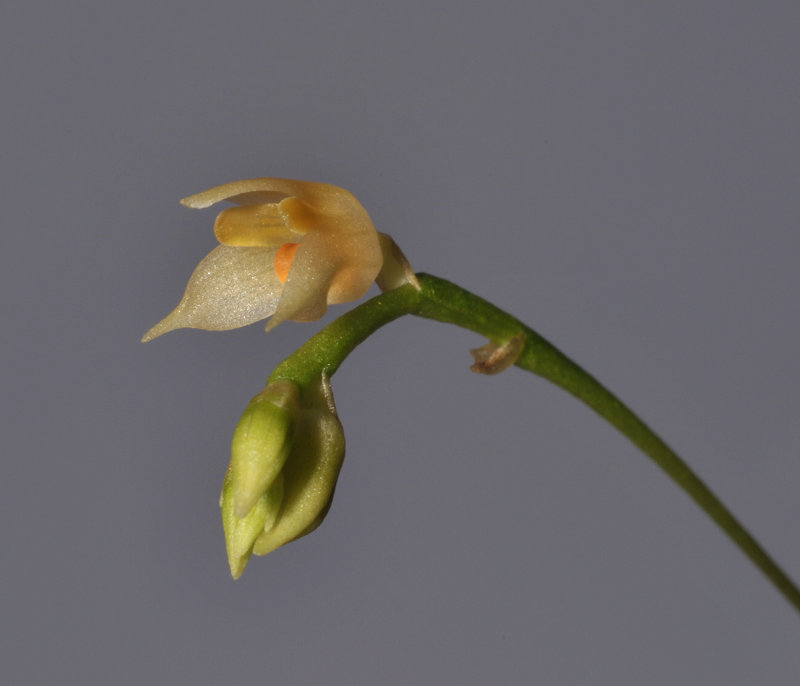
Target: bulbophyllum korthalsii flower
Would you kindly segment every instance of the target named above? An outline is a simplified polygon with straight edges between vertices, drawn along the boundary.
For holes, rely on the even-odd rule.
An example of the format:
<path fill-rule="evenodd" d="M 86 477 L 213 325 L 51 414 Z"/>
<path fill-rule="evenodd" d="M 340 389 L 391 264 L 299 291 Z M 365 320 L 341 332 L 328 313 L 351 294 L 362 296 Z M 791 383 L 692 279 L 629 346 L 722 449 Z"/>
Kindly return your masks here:
<path fill-rule="evenodd" d="M 352 301 L 362 297 L 379 274 L 384 260 L 378 234 L 366 210 L 349 191 L 329 184 L 274 178 L 259 178 L 228 183 L 189 197 L 180 202 L 190 208 L 202 209 L 224 200 L 238 205 L 224 210 L 216 218 L 214 231 L 220 245 L 201 261 L 191 276 L 181 302 L 169 315 L 146 333 L 142 340 L 146 342 L 171 330 L 185 327 L 212 330 L 225 330 L 241 327 L 269 317 L 268 330 L 287 320 L 314 321 L 325 313 L 328 305 Z"/>
<path fill-rule="evenodd" d="M 329 382 L 323 375 L 303 391 L 293 382 L 285 379 L 272 382 L 250 402 L 238 425 L 233 438 L 231 461 L 225 477 L 220 503 L 231 575 L 236 579 L 242 574 L 252 554 L 263 555 L 314 530 L 321 522 L 330 506 L 345 452 L 344 432 L 337 415 Z"/>

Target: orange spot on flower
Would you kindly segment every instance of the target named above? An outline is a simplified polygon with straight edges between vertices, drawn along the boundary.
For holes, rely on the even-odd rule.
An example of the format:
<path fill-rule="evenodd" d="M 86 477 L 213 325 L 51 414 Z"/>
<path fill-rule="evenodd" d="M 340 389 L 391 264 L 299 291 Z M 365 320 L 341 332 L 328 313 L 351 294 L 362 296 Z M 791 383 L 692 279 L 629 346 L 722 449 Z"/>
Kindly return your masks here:
<path fill-rule="evenodd" d="M 275 256 L 274 263 L 275 272 L 282 283 L 286 283 L 292 262 L 299 247 L 300 243 L 286 243 L 280 246 Z"/>

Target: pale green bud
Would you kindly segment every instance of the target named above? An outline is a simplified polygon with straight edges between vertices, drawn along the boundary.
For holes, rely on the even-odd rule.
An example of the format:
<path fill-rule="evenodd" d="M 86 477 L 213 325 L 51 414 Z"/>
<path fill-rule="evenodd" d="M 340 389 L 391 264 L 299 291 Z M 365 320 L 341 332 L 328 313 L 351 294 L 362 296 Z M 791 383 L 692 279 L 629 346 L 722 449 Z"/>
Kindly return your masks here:
<path fill-rule="evenodd" d="M 234 579 L 238 579 L 243 572 L 252 553 L 255 540 L 275 523 L 280 509 L 283 491 L 283 478 L 279 475 L 251 509 L 244 518 L 237 517 L 234 511 L 234 499 L 232 495 L 233 486 L 232 471 L 230 466 L 226 473 L 220 500 L 228 559 L 231 573 Z"/>
<path fill-rule="evenodd" d="M 279 380 L 270 384 L 259 394 L 252 399 L 238 423 L 233 437 L 230 470 L 232 486 L 230 495 L 234 514 L 240 518 L 245 518 L 279 475 L 289 454 L 299 412 L 300 391 L 296 384 L 288 380 Z"/>
<path fill-rule="evenodd" d="M 323 375 L 300 395 L 299 389 L 292 381 L 282 380 L 271 383 L 249 404 L 236 429 L 232 445 L 232 459 L 226 475 L 220 502 L 230 567 L 234 580 L 242 574 L 252 553 L 263 555 L 311 531 L 319 525 L 329 509 L 345 450 L 344 434 L 337 415 L 328 378 Z"/>
<path fill-rule="evenodd" d="M 297 431 L 290 455 L 283 469 L 284 489 L 281 511 L 275 524 L 256 539 L 253 550 L 256 555 L 264 555 L 293 540 L 313 531 L 323 519 L 330 505 L 345 452 L 344 433 L 336 412 L 328 378 L 322 375 L 318 383 L 308 388 L 303 395 Z"/>

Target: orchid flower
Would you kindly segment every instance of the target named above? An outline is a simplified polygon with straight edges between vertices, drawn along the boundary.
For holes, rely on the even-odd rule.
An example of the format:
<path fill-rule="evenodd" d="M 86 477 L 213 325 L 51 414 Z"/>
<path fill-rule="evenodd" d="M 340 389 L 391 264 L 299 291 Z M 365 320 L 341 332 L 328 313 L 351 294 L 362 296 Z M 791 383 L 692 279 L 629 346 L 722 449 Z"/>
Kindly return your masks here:
<path fill-rule="evenodd" d="M 285 320 L 314 321 L 323 316 L 329 304 L 349 302 L 363 297 L 382 269 L 386 237 L 379 236 L 366 210 L 349 191 L 329 184 L 274 178 L 259 178 L 231 182 L 183 199 L 182 205 L 201 210 L 226 199 L 238 206 L 223 210 L 216 218 L 214 232 L 220 245 L 201 261 L 191 276 L 182 299 L 174 310 L 145 334 L 142 341 L 147 342 L 171 330 L 188 327 L 209 330 L 226 330 L 241 327 L 271 316 L 267 331 Z"/>

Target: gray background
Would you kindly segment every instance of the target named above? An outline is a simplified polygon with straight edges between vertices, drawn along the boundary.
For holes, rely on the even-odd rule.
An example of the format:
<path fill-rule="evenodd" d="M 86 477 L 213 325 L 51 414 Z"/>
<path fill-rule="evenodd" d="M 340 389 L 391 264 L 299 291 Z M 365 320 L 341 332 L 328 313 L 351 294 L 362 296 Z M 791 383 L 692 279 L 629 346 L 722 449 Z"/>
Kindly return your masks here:
<path fill-rule="evenodd" d="M 3 174 L 2 331 L 2 669 L 8 684 L 487 684 L 796 684 L 800 670 L 799 616 L 689 500 L 617 433 L 568 395 L 517 369 L 489 379 L 466 371 L 476 335 L 409 317 L 383 330 L 354 354 L 333 380 L 349 450 L 331 513 L 317 533 L 252 563 L 238 583 L 229 579 L 216 501 L 237 416 L 274 366 L 321 326 L 287 323 L 267 335 L 259 325 L 226 333 L 179 331 L 142 347 L 139 336 L 176 304 L 194 264 L 213 247 L 212 212 L 190 212 L 177 199 L 228 180 L 268 175 L 327 181 L 350 189 L 363 201 L 380 230 L 393 234 L 416 268 L 447 277 L 510 310 L 560 346 L 630 403 L 699 471 L 796 579 L 800 578 L 798 240 L 800 160 L 798 2 L 294 3 L 149 1 L 136 2 L 8 2 L 1 29 Z"/>

